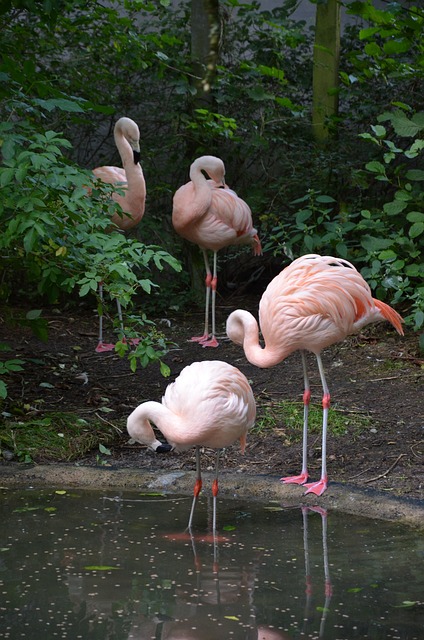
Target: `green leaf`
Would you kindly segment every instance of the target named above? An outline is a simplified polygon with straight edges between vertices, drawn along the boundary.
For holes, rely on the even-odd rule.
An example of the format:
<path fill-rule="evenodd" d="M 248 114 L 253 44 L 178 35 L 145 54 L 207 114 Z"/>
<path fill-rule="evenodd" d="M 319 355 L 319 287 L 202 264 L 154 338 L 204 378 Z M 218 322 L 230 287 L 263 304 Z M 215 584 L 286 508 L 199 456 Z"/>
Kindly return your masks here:
<path fill-rule="evenodd" d="M 396 608 L 410 608 L 414 607 L 419 603 L 416 601 L 410 601 L 406 600 L 401 603 L 402 604 L 396 605 L 393 606 Z"/>
<path fill-rule="evenodd" d="M 386 135 L 386 128 L 382 125 L 372 125 L 371 128 L 374 132 L 377 137 L 380 138 L 384 138 Z"/>
<path fill-rule="evenodd" d="M 34 309 L 27 312 L 26 317 L 27 320 L 34 320 L 39 319 L 42 313 L 42 310 Z"/>
<path fill-rule="evenodd" d="M 247 90 L 247 93 L 250 98 L 255 101 L 272 100 L 274 99 L 274 95 L 266 92 L 265 91 L 260 85 L 256 85 L 252 88 Z"/>
<path fill-rule="evenodd" d="M 364 49 L 366 54 L 372 57 L 377 57 L 381 55 L 382 51 L 380 47 L 377 43 L 373 42 L 366 44 Z"/>
<path fill-rule="evenodd" d="M 169 366 L 163 362 L 161 360 L 160 363 L 160 372 L 162 376 L 166 378 L 170 376 L 171 371 Z"/>
<path fill-rule="evenodd" d="M 304 210 L 302 210 L 296 213 L 296 223 L 297 225 L 301 225 L 309 219 L 310 219 L 312 215 L 312 211 L 308 209 Z"/>
<path fill-rule="evenodd" d="M 374 173 L 385 174 L 385 168 L 383 164 L 377 161 L 372 161 L 366 164 L 366 169 Z"/>
<path fill-rule="evenodd" d="M 88 566 L 84 566 L 84 569 L 88 571 L 105 571 L 118 570 L 119 568 L 114 566 L 104 565 L 86 565 Z"/>
<path fill-rule="evenodd" d="M 5 168 L 0 171 L 0 187 L 4 187 L 11 183 L 13 181 L 15 174 L 15 169 L 13 168 Z"/>
<path fill-rule="evenodd" d="M 411 120 L 403 113 L 398 111 L 393 115 L 389 114 L 389 119 L 391 120 L 393 127 L 395 131 L 399 136 L 408 137 L 414 137 L 420 132 L 423 127 L 419 124 L 415 123 Z"/>
<path fill-rule="evenodd" d="M 316 202 L 323 203 L 335 203 L 336 201 L 333 197 L 326 195 L 318 195 L 316 198 Z"/>
<path fill-rule="evenodd" d="M 409 222 L 420 222 L 424 221 L 424 213 L 420 211 L 412 211 L 408 213 L 406 217 Z"/>
<path fill-rule="evenodd" d="M 412 45 L 410 41 L 406 38 L 401 39 L 394 39 L 386 41 L 383 46 L 383 49 L 386 54 L 390 55 L 402 53 L 409 51 Z"/>
<path fill-rule="evenodd" d="M 416 222 L 410 227 L 409 231 L 409 235 L 411 238 L 415 238 L 421 235 L 424 231 L 424 222 Z"/>
<path fill-rule="evenodd" d="M 406 178 L 409 180 L 416 181 L 420 181 L 424 180 L 424 170 L 418 169 L 409 169 L 406 174 Z"/>
<path fill-rule="evenodd" d="M 382 238 L 369 236 L 364 236 L 361 241 L 361 246 L 369 252 L 374 252 L 389 248 L 393 245 L 393 240 L 387 240 Z"/>
<path fill-rule="evenodd" d="M 103 445 L 104 444 L 99 443 L 99 449 L 100 453 L 101 453 L 105 455 L 111 455 L 111 453 L 110 449 L 109 449 Z"/>
<path fill-rule="evenodd" d="M 7 385 L 3 382 L 5 381 L 0 380 L 0 397 L 1 399 L 5 399 L 7 396 Z"/>
<path fill-rule="evenodd" d="M 394 200 L 394 201 L 384 204 L 383 208 L 385 212 L 389 215 L 396 215 L 403 211 L 407 206 L 407 202 L 400 200 Z"/>
<path fill-rule="evenodd" d="M 359 39 L 362 40 L 369 38 L 369 37 L 374 35 L 379 32 L 379 27 L 368 27 L 370 28 L 361 29 L 359 32 Z"/>

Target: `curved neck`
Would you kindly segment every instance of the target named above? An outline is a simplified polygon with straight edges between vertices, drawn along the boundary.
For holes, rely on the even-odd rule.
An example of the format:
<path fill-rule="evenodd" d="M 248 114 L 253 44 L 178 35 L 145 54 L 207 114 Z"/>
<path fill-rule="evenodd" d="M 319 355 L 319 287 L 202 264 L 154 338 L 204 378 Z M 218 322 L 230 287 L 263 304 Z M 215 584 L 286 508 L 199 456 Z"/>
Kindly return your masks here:
<path fill-rule="evenodd" d="M 148 401 L 138 406 L 129 416 L 127 422 L 127 429 L 130 436 L 134 439 L 141 443 L 152 447 L 158 442 L 152 428 L 150 421 L 158 427 L 165 437 L 168 430 L 166 426 L 174 416 L 168 408 L 158 402 Z"/>
<path fill-rule="evenodd" d="M 128 229 L 140 220 L 144 213 L 146 190 L 143 172 L 140 164 L 134 161 L 134 150 L 122 132 L 118 131 L 115 135 L 115 142 L 120 155 L 123 168 L 125 172 L 126 183 L 124 196 L 117 196 L 116 200 L 125 212 L 131 213 L 133 219 L 127 223 Z M 139 153 L 138 144 L 135 152 Z M 117 224 L 122 228 L 122 222 Z"/>
<path fill-rule="evenodd" d="M 256 319 L 248 312 L 240 310 L 232 313 L 228 320 L 229 323 L 227 332 L 231 340 L 232 332 L 237 343 L 242 344 L 246 357 L 252 364 L 261 368 L 267 368 L 276 365 L 289 355 L 290 349 L 285 350 L 279 345 L 274 346 L 268 341 L 263 348 L 259 341 L 259 328 Z"/>
<path fill-rule="evenodd" d="M 189 177 L 196 189 L 203 186 L 207 184 L 207 180 L 202 171 L 197 159 L 192 164 L 190 168 Z"/>

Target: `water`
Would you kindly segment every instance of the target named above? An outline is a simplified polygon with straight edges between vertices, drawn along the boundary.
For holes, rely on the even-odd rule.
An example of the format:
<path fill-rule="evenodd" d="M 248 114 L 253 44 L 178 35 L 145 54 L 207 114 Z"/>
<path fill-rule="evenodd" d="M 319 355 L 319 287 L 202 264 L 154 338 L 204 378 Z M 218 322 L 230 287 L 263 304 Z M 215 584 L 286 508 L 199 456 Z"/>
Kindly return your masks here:
<path fill-rule="evenodd" d="M 0 632 L 3 639 L 26 638 L 32 640 L 70 639 L 207 640 L 285 640 L 298 638 L 338 640 L 363 639 L 420 640 L 424 639 L 424 543 L 421 535 L 408 527 L 329 512 L 244 501 L 218 500 L 218 536 L 215 542 L 210 533 L 211 506 L 207 497 L 202 497 L 196 508 L 192 537 L 185 532 L 191 499 L 186 497 L 107 492 L 59 491 L 52 490 L 1 490 L 0 579 Z"/>

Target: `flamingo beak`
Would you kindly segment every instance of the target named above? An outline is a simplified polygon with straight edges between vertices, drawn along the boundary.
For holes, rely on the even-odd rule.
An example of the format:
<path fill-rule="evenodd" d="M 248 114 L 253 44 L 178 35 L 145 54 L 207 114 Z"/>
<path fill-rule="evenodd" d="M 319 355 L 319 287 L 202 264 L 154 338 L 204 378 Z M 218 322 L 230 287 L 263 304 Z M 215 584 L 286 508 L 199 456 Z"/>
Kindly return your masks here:
<path fill-rule="evenodd" d="M 155 449 L 156 453 L 167 453 L 171 451 L 172 451 L 173 447 L 169 444 L 162 444 Z"/>

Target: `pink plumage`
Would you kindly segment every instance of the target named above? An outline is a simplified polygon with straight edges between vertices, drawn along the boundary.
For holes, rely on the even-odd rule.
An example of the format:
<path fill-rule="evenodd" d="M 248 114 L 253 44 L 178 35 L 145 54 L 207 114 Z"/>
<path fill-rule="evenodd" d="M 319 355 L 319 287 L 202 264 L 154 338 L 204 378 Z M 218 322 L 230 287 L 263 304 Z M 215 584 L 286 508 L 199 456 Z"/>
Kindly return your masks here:
<path fill-rule="evenodd" d="M 254 425 L 256 414 L 256 406 L 252 390 L 246 377 L 235 367 L 225 362 L 217 361 L 209 361 L 195 362 L 184 368 L 174 382 L 167 387 L 161 402 L 148 401 L 138 406 L 129 416 L 127 422 L 127 429 L 130 437 L 156 451 L 164 451 L 164 445 L 156 438 L 151 425 L 151 421 L 162 432 L 172 449 L 180 451 L 196 446 L 196 480 L 192 510 L 189 523 L 191 528 L 194 505 L 202 487 L 200 464 L 200 446 L 218 449 L 216 461 L 216 474 L 213 486 L 214 500 L 218 491 L 218 463 L 219 449 L 226 447 L 238 440 L 244 453 L 247 432 Z M 214 501 L 214 524 L 216 520 L 216 506 Z"/>
<path fill-rule="evenodd" d="M 373 298 L 369 286 L 354 266 L 345 260 L 332 257 L 309 254 L 296 259 L 270 282 L 259 303 L 259 323 L 265 346 L 260 346 L 258 324 L 252 314 L 243 310 L 236 310 L 227 318 L 227 335 L 234 342 L 243 346 L 247 360 L 259 367 L 270 367 L 276 365 L 296 350 L 301 350 L 305 382 L 304 403 L 303 467 L 300 475 L 290 478 L 283 478 L 285 482 L 305 483 L 308 479 L 307 464 L 307 427 L 310 390 L 306 367 L 305 351 L 310 351 L 316 355 L 323 388 L 322 474 L 319 482 L 305 485 L 309 491 L 321 495 L 327 487 L 326 458 L 326 437 L 328 410 L 330 405 L 330 396 L 320 355 L 323 349 L 358 331 L 367 324 L 387 320 L 392 324 L 399 334 L 403 335 L 401 316 L 387 304 Z"/>
<path fill-rule="evenodd" d="M 112 166 L 102 166 L 94 169 L 93 174 L 104 183 L 113 184 L 125 194 L 114 192 L 112 196 L 113 200 L 119 204 L 124 214 L 115 213 L 112 217 L 112 221 L 122 230 L 128 230 L 134 227 L 141 221 L 145 210 L 146 188 L 143 172 L 139 162 L 140 158 L 139 129 L 136 123 L 131 118 L 123 117 L 116 122 L 114 129 L 114 137 L 117 148 L 120 155 L 123 168 Z"/>
<path fill-rule="evenodd" d="M 203 335 L 191 338 L 206 347 L 215 347 L 219 345 L 215 335 L 215 305 L 217 282 L 217 251 L 230 245 L 251 244 L 255 255 L 262 254 L 261 244 L 252 221 L 252 214 L 249 206 L 230 189 L 225 185 L 225 167 L 221 159 L 213 156 L 202 156 L 193 162 L 190 169 L 190 181 L 176 191 L 173 200 L 172 222 L 177 233 L 187 240 L 196 244 L 202 249 L 206 272 L 206 281 L 205 327 Z M 209 266 L 207 251 L 213 251 L 213 274 Z M 211 335 L 209 331 L 209 305 L 210 295 L 212 300 Z M 202 171 L 206 172 L 210 179 L 206 179 Z"/>

